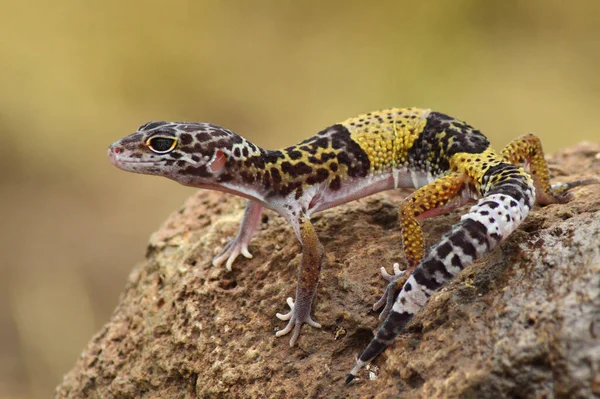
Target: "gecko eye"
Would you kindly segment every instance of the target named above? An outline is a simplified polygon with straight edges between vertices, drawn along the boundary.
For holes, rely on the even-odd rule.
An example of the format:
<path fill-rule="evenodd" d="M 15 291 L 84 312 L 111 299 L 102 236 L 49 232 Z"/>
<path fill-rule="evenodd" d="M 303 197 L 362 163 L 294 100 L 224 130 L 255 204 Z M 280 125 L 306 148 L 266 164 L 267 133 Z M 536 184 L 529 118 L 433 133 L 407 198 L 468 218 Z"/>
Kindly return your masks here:
<path fill-rule="evenodd" d="M 159 136 L 155 136 L 148 139 L 145 145 L 152 151 L 159 154 L 164 154 L 169 152 L 173 150 L 176 146 L 177 142 L 176 138 L 170 137 Z"/>

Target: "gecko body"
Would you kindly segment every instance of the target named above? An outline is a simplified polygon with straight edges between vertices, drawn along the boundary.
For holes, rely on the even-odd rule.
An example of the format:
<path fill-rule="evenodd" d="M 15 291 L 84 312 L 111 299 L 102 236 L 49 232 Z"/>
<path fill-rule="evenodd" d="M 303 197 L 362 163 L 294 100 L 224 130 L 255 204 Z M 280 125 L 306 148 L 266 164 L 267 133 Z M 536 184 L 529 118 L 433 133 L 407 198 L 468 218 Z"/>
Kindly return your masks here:
<path fill-rule="evenodd" d="M 238 234 L 212 262 L 216 266 L 224 264 L 229 270 L 239 254 L 251 258 L 248 245 L 258 226 L 263 208 L 273 209 L 289 222 L 302 246 L 302 257 L 294 299 L 286 298 L 291 311 L 275 315 L 288 324 L 275 335 L 280 336 L 291 333 L 290 346 L 294 345 L 304 324 L 320 327 L 312 318 L 311 309 L 318 283 L 323 254 L 323 248 L 310 221 L 311 214 L 378 192 L 402 187 L 417 189 L 401 203 L 399 211 L 407 270 L 401 272 L 396 265 L 391 276 L 382 267 L 382 273 L 388 284 L 382 298 L 375 304 L 374 309 L 383 308 L 380 317 L 383 322 L 376 335 L 359 357 L 346 381 L 350 382 L 362 367 L 389 345 L 440 286 L 458 274 L 462 269 L 506 239 L 528 214 L 534 203 L 547 204 L 568 201 L 570 188 L 600 181 L 589 179 L 552 187 L 539 139 L 533 134 L 522 135 L 499 152 L 493 151 L 487 138 L 479 131 L 465 123 L 442 113 L 416 108 L 394 108 L 360 115 L 329 127 L 296 145 L 279 150 L 265 150 L 227 129 L 208 123 L 151 121 L 110 146 L 107 154 L 114 165 L 126 171 L 163 176 L 188 186 L 217 190 L 245 197 L 248 201 Z M 453 228 L 425 254 L 422 232 L 419 220 L 447 212 L 473 200 L 478 200 Z"/>

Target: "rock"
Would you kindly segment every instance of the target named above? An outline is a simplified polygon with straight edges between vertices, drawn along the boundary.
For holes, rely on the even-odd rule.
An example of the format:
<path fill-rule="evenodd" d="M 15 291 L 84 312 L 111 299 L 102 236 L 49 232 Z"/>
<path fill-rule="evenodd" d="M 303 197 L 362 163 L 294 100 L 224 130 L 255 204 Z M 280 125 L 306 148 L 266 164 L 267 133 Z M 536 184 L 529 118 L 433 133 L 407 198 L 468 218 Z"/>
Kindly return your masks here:
<path fill-rule="evenodd" d="M 524 223 L 501 247 L 464 270 L 456 279 L 438 292 L 394 344 L 378 357 L 369 371 L 363 371 L 359 381 L 346 387 L 342 384 L 357 354 L 366 346 L 379 322 L 371 307 L 385 287 L 378 268 L 403 261 L 396 210 L 399 199 L 398 193 L 376 195 L 315 215 L 314 223 L 327 253 L 313 313 L 323 327 L 319 330 L 305 326 L 296 347 L 289 348 L 289 337 L 276 338 L 273 333 L 286 324 L 274 318 L 276 312 L 286 312 L 285 298 L 293 295 L 301 251 L 290 227 L 282 218 L 268 211 L 250 248 L 254 259 L 238 258 L 231 272 L 211 266 L 211 259 L 237 230 L 243 211 L 243 201 L 230 195 L 199 190 L 150 239 L 146 260 L 134 268 L 113 317 L 94 337 L 56 391 L 56 397 L 158 397 L 162 398 L 203 397 L 449 398 L 499 398 L 506 397 L 587 398 L 600 395 L 600 185 L 577 189 L 573 202 L 534 209 Z M 555 182 L 600 175 L 600 144 L 585 143 L 557 153 L 549 159 Z M 464 209 L 423 222 L 427 246 L 435 243 L 459 218 Z"/>

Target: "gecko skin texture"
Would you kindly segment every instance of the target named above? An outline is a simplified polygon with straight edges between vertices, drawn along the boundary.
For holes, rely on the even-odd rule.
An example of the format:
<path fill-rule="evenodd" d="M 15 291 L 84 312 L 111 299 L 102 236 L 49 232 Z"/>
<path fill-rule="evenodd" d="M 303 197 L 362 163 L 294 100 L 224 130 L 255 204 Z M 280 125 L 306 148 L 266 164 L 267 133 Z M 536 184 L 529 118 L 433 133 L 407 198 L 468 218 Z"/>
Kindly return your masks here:
<path fill-rule="evenodd" d="M 527 134 L 511 142 L 501 152 L 494 152 L 484 134 L 465 123 L 442 113 L 416 108 L 393 108 L 360 115 L 329 127 L 296 145 L 280 150 L 265 150 L 227 129 L 208 123 L 154 121 L 142 125 L 136 132 L 113 143 L 107 151 L 111 164 L 130 172 L 163 176 L 188 186 L 223 191 L 247 198 L 248 202 L 238 234 L 212 262 L 216 266 L 224 264 L 229 271 L 239 254 L 251 258 L 248 246 L 259 224 L 263 208 L 273 209 L 289 222 L 302 246 L 302 258 L 294 298 L 286 298 L 291 311 L 275 315 L 288 324 L 275 335 L 281 336 L 291 333 L 290 346 L 294 345 L 304 323 L 319 329 L 320 325 L 312 319 L 311 308 L 318 284 L 324 249 L 309 218 L 314 213 L 379 192 L 403 187 L 417 189 L 399 205 L 402 240 L 408 268 L 402 272 L 396 264 L 390 276 L 382 266 L 382 273 L 388 284 L 382 297 L 375 305 L 374 309 L 383 308 L 379 318 L 383 321 L 374 337 L 358 358 L 345 383 L 352 381 L 359 371 L 390 344 L 419 310 L 424 307 L 433 293 L 477 258 L 490 251 L 509 236 L 526 217 L 535 202 L 543 205 L 569 201 L 571 188 L 600 182 L 595 178 L 552 186 L 540 141 L 534 134 Z M 470 201 L 477 201 L 453 228 L 426 252 L 419 220 L 448 212 Z"/>

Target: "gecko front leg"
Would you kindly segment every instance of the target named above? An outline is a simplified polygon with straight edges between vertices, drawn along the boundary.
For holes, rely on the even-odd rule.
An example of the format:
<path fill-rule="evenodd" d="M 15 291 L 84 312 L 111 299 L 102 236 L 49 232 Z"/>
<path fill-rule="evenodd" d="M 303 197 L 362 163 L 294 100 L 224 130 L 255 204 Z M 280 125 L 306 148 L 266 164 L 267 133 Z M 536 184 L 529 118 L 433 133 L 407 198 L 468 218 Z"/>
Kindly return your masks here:
<path fill-rule="evenodd" d="M 221 253 L 214 258 L 212 262 L 213 266 L 220 266 L 226 259 L 226 269 L 231 272 L 233 263 L 240 253 L 247 258 L 252 258 L 251 254 L 248 250 L 248 246 L 259 224 L 263 208 L 261 204 L 255 201 L 248 200 L 240 227 L 236 237 L 225 245 Z"/>
<path fill-rule="evenodd" d="M 289 312 L 285 314 L 276 313 L 276 317 L 281 320 L 289 321 L 285 328 L 276 332 L 276 336 L 280 337 L 291 332 L 290 346 L 294 345 L 301 331 L 302 324 L 306 323 L 315 328 L 319 328 L 322 326 L 311 318 L 311 308 L 313 299 L 317 288 L 324 250 L 307 215 L 303 214 L 299 217 L 290 219 L 295 232 L 302 245 L 303 250 L 301 264 L 297 282 L 295 301 L 291 298 L 287 298 L 287 303 L 291 308 Z"/>

